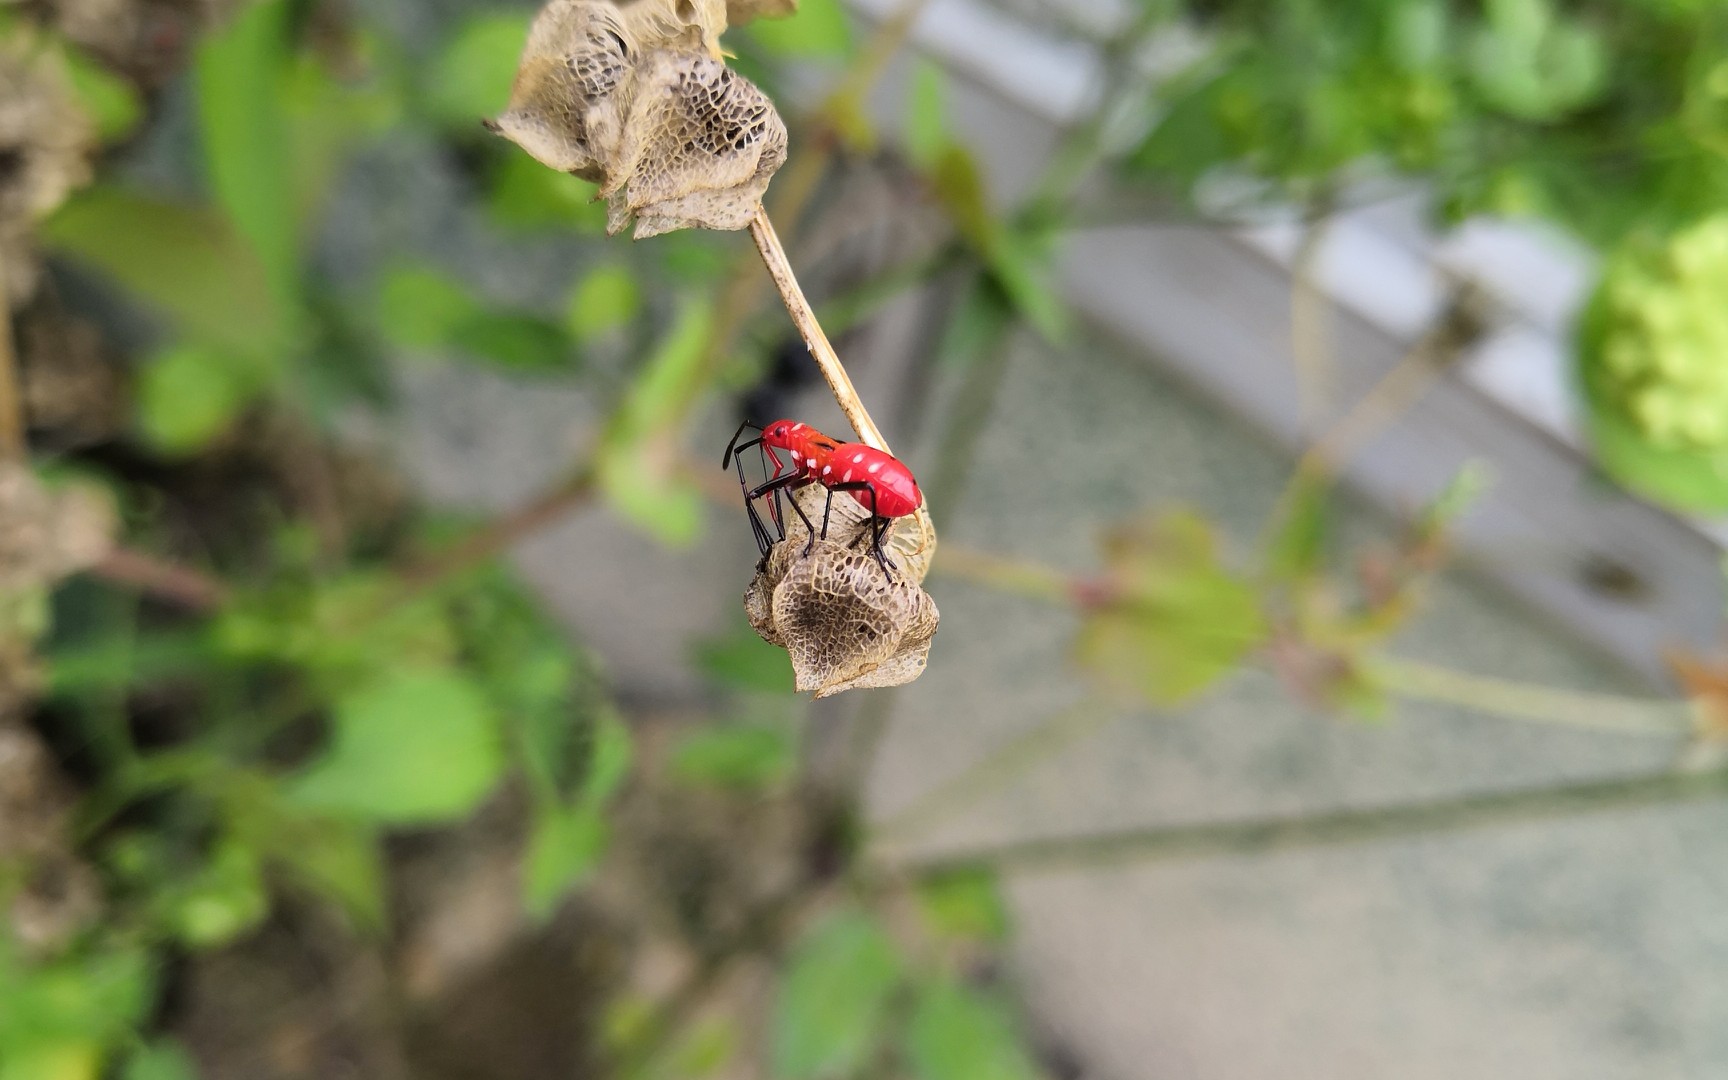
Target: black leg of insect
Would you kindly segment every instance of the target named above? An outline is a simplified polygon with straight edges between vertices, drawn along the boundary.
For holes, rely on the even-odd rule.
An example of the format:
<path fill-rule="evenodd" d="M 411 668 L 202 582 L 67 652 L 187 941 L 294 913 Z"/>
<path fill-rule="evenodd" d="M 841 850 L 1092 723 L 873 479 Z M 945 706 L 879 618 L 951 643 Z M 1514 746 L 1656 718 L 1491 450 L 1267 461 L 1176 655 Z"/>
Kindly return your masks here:
<path fill-rule="evenodd" d="M 752 501 L 765 495 L 811 482 L 795 473 L 790 473 L 770 480 L 747 493 L 747 499 Z M 791 505 L 805 524 L 810 538 L 804 552 L 807 556 L 813 548 L 816 537 L 815 527 L 795 497 L 789 499 Z"/>
<path fill-rule="evenodd" d="M 834 484 L 828 487 L 824 515 L 822 535 L 825 540 L 834 493 L 839 492 L 869 492 L 870 513 L 869 528 L 872 536 L 871 553 L 891 579 L 891 570 L 897 568 L 893 562 L 887 559 L 881 545 L 889 521 L 876 512 L 876 489 L 868 481 L 852 481 Z"/>
<path fill-rule="evenodd" d="M 758 515 L 753 501 L 750 496 L 750 487 L 742 462 L 742 454 L 740 453 L 732 460 L 735 464 L 741 491 L 744 496 L 744 504 L 754 537 L 759 547 L 759 553 L 765 554 L 775 541 Z M 775 523 L 778 528 L 779 523 L 777 517 Z"/>
<path fill-rule="evenodd" d="M 746 430 L 761 431 L 760 427 L 752 422 L 745 419 L 740 425 L 729 443 L 723 456 L 722 469 L 729 468 L 735 454 L 750 446 L 760 444 L 760 438 L 740 444 L 740 439 Z"/>
<path fill-rule="evenodd" d="M 749 485 L 743 474 L 742 453 L 751 447 L 757 447 L 762 474 L 770 481 L 782 475 L 783 463 L 773 453 L 764 437 L 742 442 L 740 438 L 746 430 L 763 430 L 758 426 L 747 420 L 741 423 L 723 457 L 723 469 L 733 460 L 737 461 L 741 486 L 748 497 Z M 780 541 L 785 538 L 784 518 L 781 503 L 781 489 L 775 488 L 773 492 L 773 500 L 769 505 L 769 514 Z M 768 467 L 771 461 L 773 465 L 772 473 Z"/>
<path fill-rule="evenodd" d="M 743 442 L 739 441 L 746 430 L 762 430 L 746 419 L 736 431 L 723 456 L 723 469 L 735 462 L 741 489 L 745 496 L 745 506 L 760 553 L 765 555 L 773 544 L 784 538 L 784 529 L 779 510 L 777 489 L 770 513 L 779 537 L 772 537 L 756 512 L 742 462 L 742 452 L 753 446 L 758 448 L 763 472 L 767 473 L 767 459 L 764 441 L 760 438 Z"/>

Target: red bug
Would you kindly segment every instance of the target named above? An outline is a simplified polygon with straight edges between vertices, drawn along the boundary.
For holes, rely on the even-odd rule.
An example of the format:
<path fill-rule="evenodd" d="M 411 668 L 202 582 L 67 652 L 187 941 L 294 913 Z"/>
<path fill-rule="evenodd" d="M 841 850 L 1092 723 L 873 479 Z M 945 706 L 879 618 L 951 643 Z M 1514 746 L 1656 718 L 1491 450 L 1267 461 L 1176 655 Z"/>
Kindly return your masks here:
<path fill-rule="evenodd" d="M 739 439 L 753 424 L 747 421 L 741 424 L 723 458 L 723 469 L 730 464 L 734 454 L 755 445 L 761 445 L 775 468 L 765 483 L 749 490 L 740 463 L 739 472 L 754 533 L 764 553 L 771 544 L 753 508 L 754 500 L 772 492 L 795 489 L 811 483 L 820 483 L 828 490 L 820 536 L 826 539 L 834 492 L 846 492 L 871 513 L 871 552 L 886 571 L 894 565 L 883 554 L 881 543 L 892 520 L 915 513 L 923 503 L 922 494 L 910 469 L 891 455 L 861 443 L 839 443 L 800 421 L 782 420 L 761 428 L 761 437 L 740 444 Z M 805 553 L 812 549 L 818 532 L 795 499 L 792 507 L 805 522 L 810 538 Z M 786 474 L 776 449 L 788 452 L 793 470 Z"/>

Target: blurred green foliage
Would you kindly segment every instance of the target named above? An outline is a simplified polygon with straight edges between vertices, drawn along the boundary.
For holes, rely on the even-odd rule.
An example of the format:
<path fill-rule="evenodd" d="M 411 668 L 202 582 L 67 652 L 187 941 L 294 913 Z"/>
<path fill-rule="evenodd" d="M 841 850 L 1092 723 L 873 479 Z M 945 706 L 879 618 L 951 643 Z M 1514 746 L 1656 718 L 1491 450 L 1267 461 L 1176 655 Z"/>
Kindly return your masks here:
<path fill-rule="evenodd" d="M 591 661 L 504 570 L 480 568 L 428 582 L 402 569 L 450 530 L 419 515 L 329 546 L 315 523 L 239 491 L 247 511 L 195 544 L 234 592 L 210 619 L 169 619 L 88 582 L 7 599 L 5 627 L 43 643 L 47 699 L 93 764 L 77 822 L 82 854 L 101 872 L 104 915 L 43 956 L 0 937 L 0 1080 L 182 1080 L 196 1073 L 180 1047 L 144 1040 L 165 956 L 243 942 L 284 894 L 332 906 L 361 934 L 383 933 L 391 918 L 383 842 L 392 830 L 452 824 L 507 788 L 527 802 L 519 887 L 525 911 L 545 921 L 602 866 L 635 755 L 632 734 Z M 190 96 L 198 183 L 174 192 L 109 169 L 41 225 L 40 242 L 149 317 L 132 400 L 135 446 L 153 470 L 210 467 L 263 420 L 284 417 L 324 434 L 356 407 L 388 407 L 389 362 L 479 364 L 513 377 L 578 379 L 609 419 L 589 469 L 603 499 L 653 541 L 687 547 L 701 537 L 705 516 L 683 454 L 691 416 L 715 386 L 749 383 L 781 328 L 715 341 L 733 313 L 716 307 L 736 239 L 680 234 L 634 248 L 598 240 L 606 215 L 588 183 L 544 169 L 478 125 L 504 104 L 531 13 L 525 8 L 471 14 L 428 49 L 313 3 L 258 0 L 200 39 L 179 88 Z M 1565 4 L 1542 0 L 1213 0 L 1146 3 L 1116 53 L 1179 25 L 1199 41 L 1192 64 L 1138 102 L 1152 122 L 1119 158 L 1101 118 L 1071 134 L 1030 196 L 1009 202 L 952 124 L 943 70 L 916 65 L 897 141 L 876 130 L 856 85 L 806 111 L 794 155 L 897 153 L 949 222 L 939 257 L 828 303 L 845 324 L 941 270 L 958 296 L 935 350 L 964 382 L 961 408 L 982 408 L 1015 331 L 1071 342 L 1076 328 L 1051 273 L 1064 231 L 1083 221 L 1092 181 L 1171 190 L 1210 208 L 1220 188 L 1325 209 L 1363 177 L 1414 176 L 1432 188 L 1444 220 L 1482 213 L 1546 218 L 1610 254 L 1608 274 L 1583 336 L 1584 384 L 1606 462 L 1624 482 L 1678 505 L 1723 505 L 1717 429 L 1684 417 L 1685 446 L 1640 401 L 1679 386 L 1689 398 L 1719 392 L 1720 266 L 1688 253 L 1728 197 L 1728 8 L 1701 0 Z M 1202 516 L 1184 511 L 1130 522 L 1105 545 L 1105 572 L 1075 592 L 1083 618 L 1074 655 L 1098 681 L 1162 707 L 1187 701 L 1258 657 L 1319 703 L 1373 714 L 1384 705 L 1364 658 L 1408 617 L 1476 480 L 1465 476 L 1346 592 L 1331 580 L 1328 484 L 1300 475 L 1252 570 L 1226 555 Z M 766 1044 L 776 1080 L 818 1080 L 898 1071 L 927 1080 L 1012 1080 L 1039 1075 L 1003 994 L 967 978 L 966 958 L 1003 942 L 1009 925 L 995 879 L 973 872 L 914 882 L 910 934 L 867 883 L 848 882 L 849 904 L 808 926 L 786 955 Z M 316 252 L 332 197 L 354 157 L 403 132 L 460 162 L 490 242 L 584 244 L 582 270 L 543 308 L 500 297 L 474 273 L 402 251 L 357 289 L 328 282 Z M 666 753 L 667 775 L 702 791 L 761 799 L 796 787 L 801 752 L 785 654 L 740 631 L 708 641 L 692 660 L 720 694 L 726 720 L 680 735 Z M 730 34 L 742 70 L 775 88 L 788 62 L 834 69 L 862 54 L 838 0 L 804 0 L 800 16 Z M 124 148 L 172 106 L 65 41 L 41 32 L 107 146 Z M 697 1078 L 739 1053 L 739 1034 L 701 1022 L 674 1034 L 648 1074 Z M 184 536 L 152 484 L 112 478 L 134 537 L 147 544 Z M 175 722 L 145 738 L 126 716 L 132 699 L 170 700 Z"/>

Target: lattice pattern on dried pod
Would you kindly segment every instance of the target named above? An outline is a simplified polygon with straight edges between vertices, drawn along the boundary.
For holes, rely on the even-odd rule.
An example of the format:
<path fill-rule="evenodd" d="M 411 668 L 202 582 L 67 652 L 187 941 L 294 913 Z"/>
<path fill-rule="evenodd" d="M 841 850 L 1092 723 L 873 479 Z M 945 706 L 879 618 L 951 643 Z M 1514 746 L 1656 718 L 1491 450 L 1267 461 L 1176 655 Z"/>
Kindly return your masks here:
<path fill-rule="evenodd" d="M 914 549 L 889 556 L 899 564 L 891 579 L 868 552 L 863 511 L 849 495 L 835 496 L 827 541 L 818 539 L 808 556 L 804 552 L 809 535 L 796 513 L 787 508 L 787 538 L 772 548 L 745 593 L 745 609 L 752 625 L 764 640 L 787 649 L 793 665 L 797 690 L 823 698 L 851 689 L 897 686 L 913 681 L 923 672 L 940 617 L 933 599 L 919 587 L 929 556 Z M 793 495 L 819 524 L 827 493 L 813 485 Z M 903 519 L 895 525 L 897 535 L 918 530 L 916 519 Z"/>
<path fill-rule="evenodd" d="M 723 0 L 638 0 L 620 5 L 604 0 L 554 0 L 537 16 L 521 61 L 509 108 L 495 123 L 496 129 L 548 166 L 597 182 L 609 203 L 609 231 L 616 233 L 636 219 L 638 239 L 685 227 L 736 229 L 745 227 L 786 155 L 786 128 L 766 96 L 719 61 L 718 36 L 727 23 Z"/>

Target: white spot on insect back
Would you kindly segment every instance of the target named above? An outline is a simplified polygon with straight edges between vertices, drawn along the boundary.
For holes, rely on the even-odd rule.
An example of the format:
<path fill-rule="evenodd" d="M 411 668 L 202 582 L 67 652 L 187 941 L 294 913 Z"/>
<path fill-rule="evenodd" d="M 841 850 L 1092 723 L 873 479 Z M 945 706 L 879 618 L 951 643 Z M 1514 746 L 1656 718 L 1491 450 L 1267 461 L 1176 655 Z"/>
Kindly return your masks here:
<path fill-rule="evenodd" d="M 791 450 L 791 457 L 794 462 L 797 462 L 801 460 L 801 454 L 796 450 Z"/>
<path fill-rule="evenodd" d="M 855 454 L 852 460 L 855 463 L 862 463 L 864 455 L 861 453 L 857 453 L 859 454 Z"/>
<path fill-rule="evenodd" d="M 843 483 L 851 481 L 854 472 L 850 469 L 847 469 L 840 480 Z"/>
<path fill-rule="evenodd" d="M 829 475 L 832 471 L 832 466 L 825 466 L 822 471 L 822 474 L 825 476 Z"/>
<path fill-rule="evenodd" d="M 882 462 L 876 462 L 869 465 L 867 471 L 872 474 L 879 472 L 882 467 Z"/>

